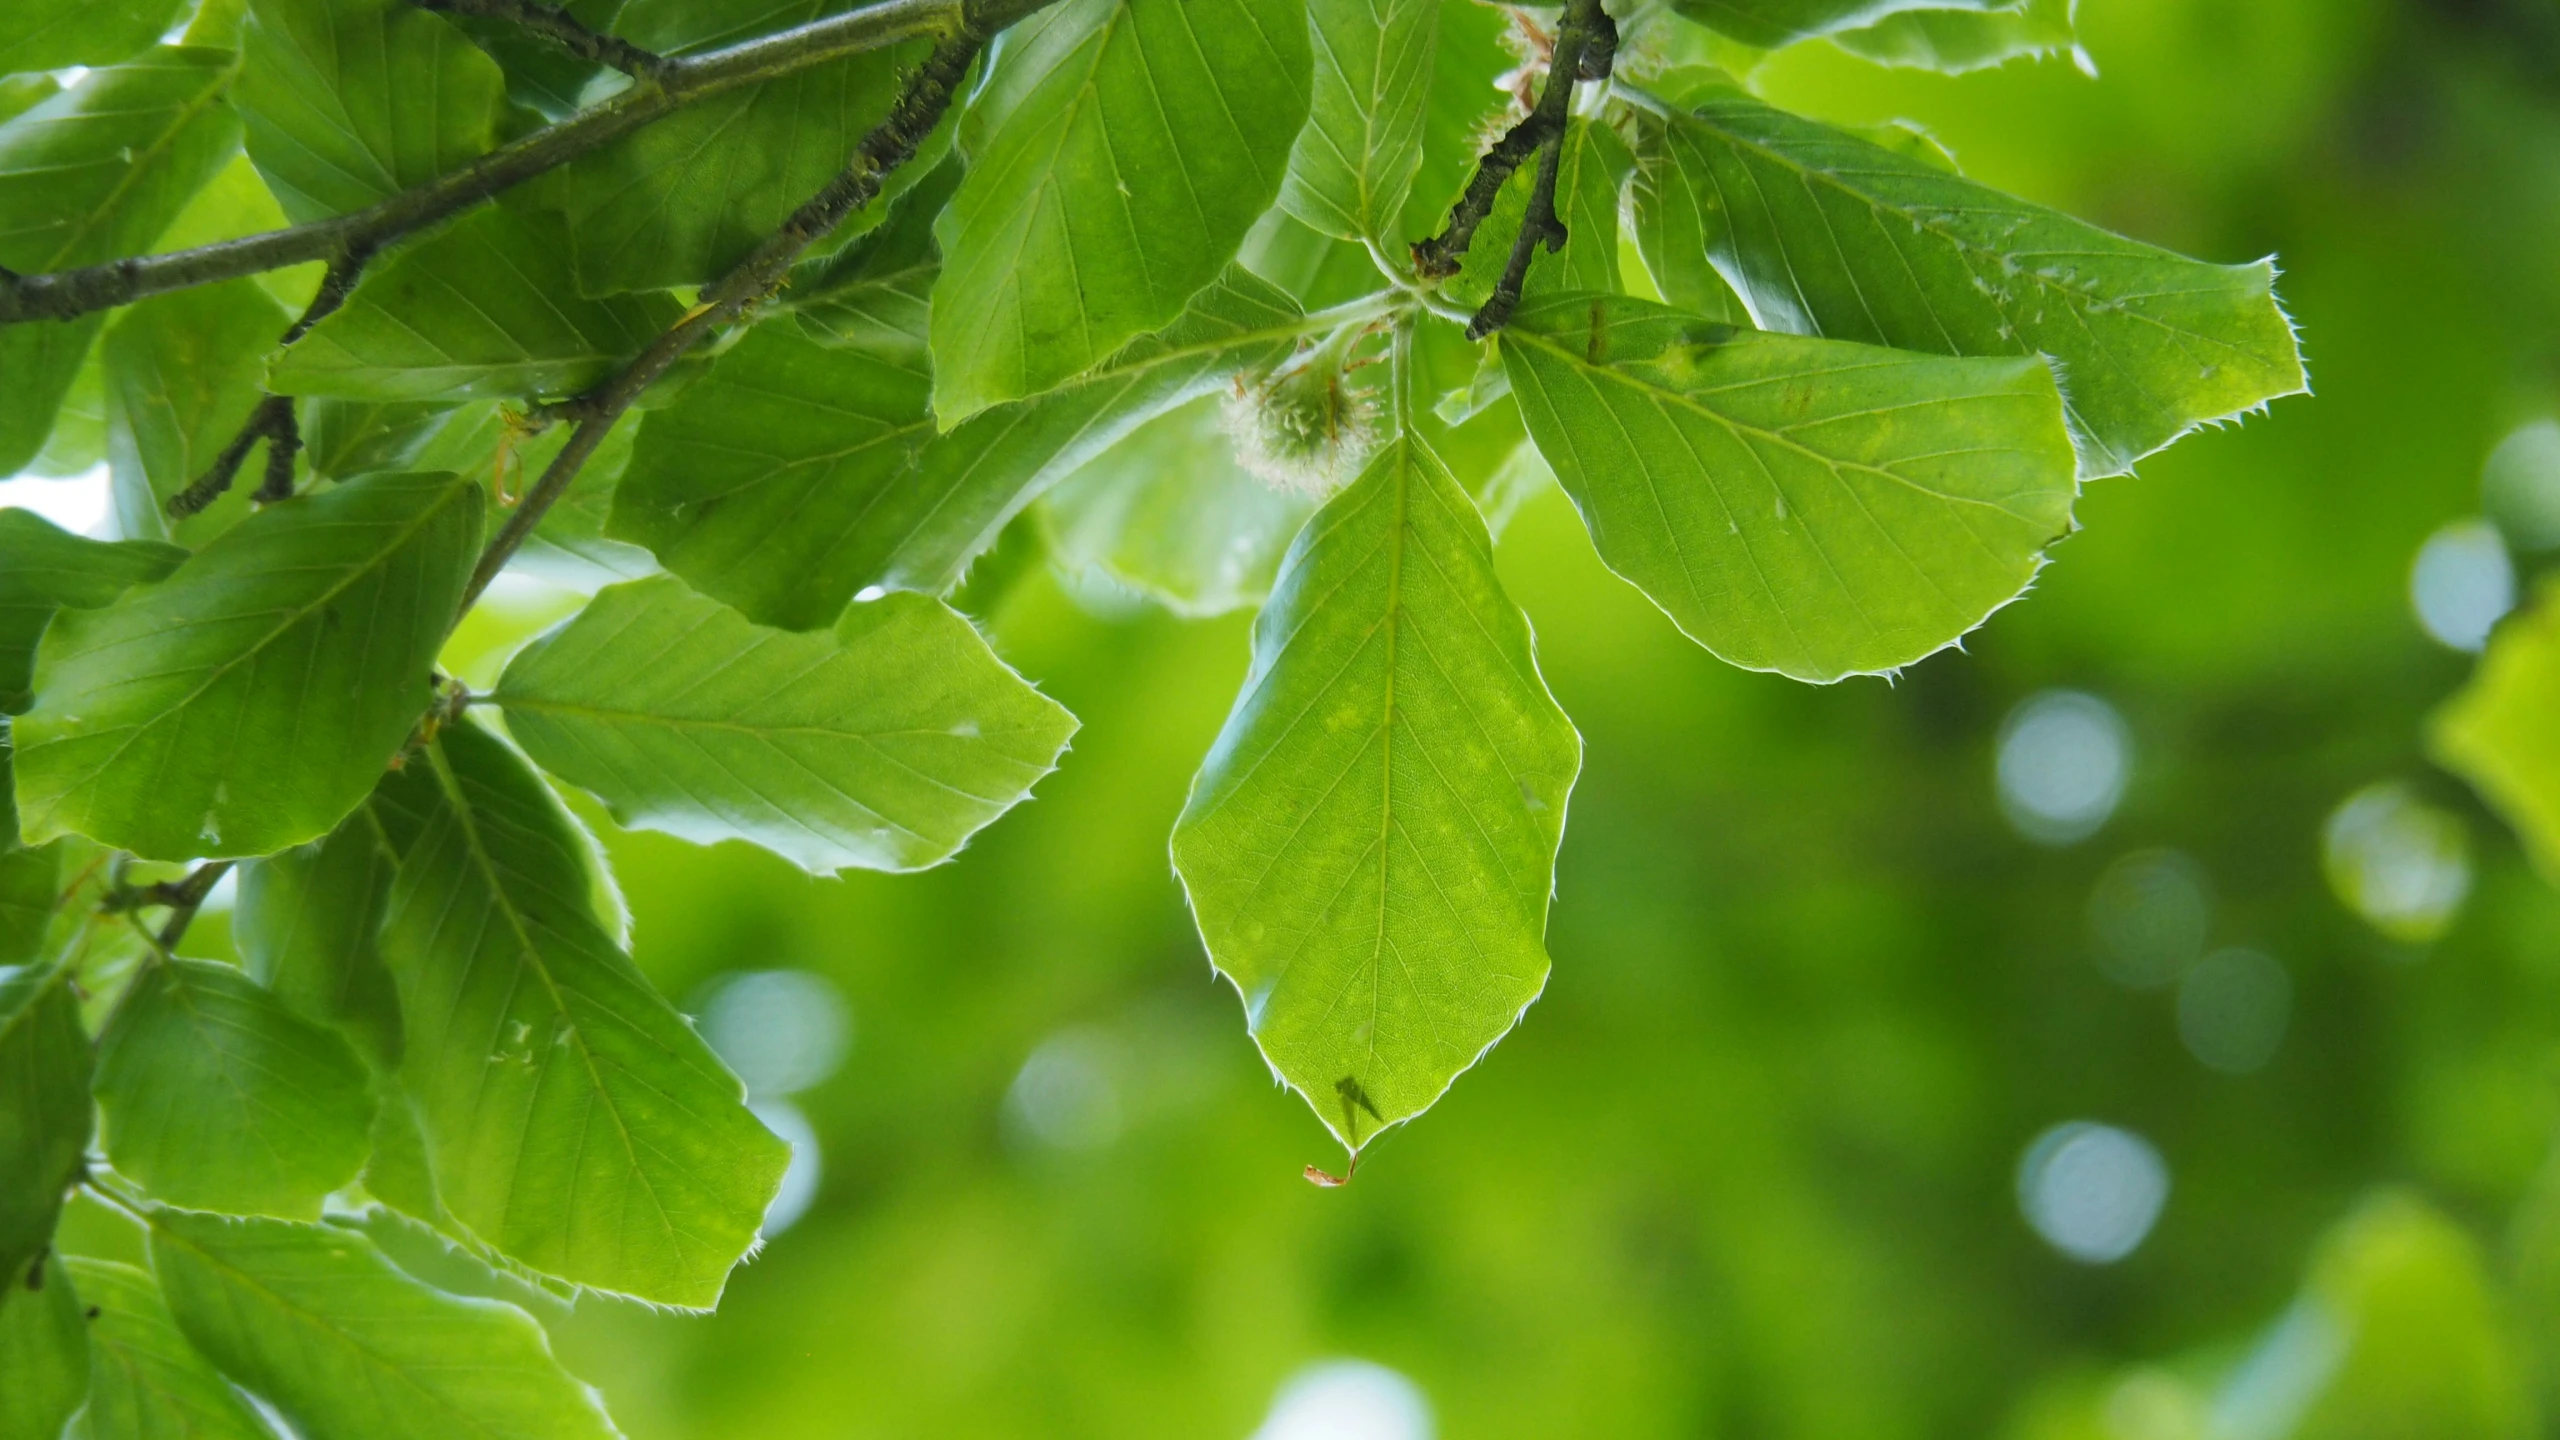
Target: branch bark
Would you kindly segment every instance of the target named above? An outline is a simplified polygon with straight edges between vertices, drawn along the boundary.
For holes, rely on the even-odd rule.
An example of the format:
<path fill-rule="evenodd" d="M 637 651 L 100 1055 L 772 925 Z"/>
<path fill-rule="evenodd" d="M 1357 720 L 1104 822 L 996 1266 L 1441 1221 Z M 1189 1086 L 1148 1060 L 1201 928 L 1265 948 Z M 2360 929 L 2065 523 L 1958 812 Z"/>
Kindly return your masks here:
<path fill-rule="evenodd" d="M 664 79 L 676 62 L 613 36 L 594 31 L 563 8 L 536 0 L 411 0 L 418 8 L 434 12 L 510 22 L 573 56 L 610 67 L 639 79 Z"/>
<path fill-rule="evenodd" d="M 679 109 L 741 88 L 913 38 L 961 33 L 986 6 L 966 0 L 881 0 L 873 5 L 713 52 L 669 62 L 666 70 L 587 110 L 520 138 L 443 177 L 348 215 L 189 249 L 43 274 L 0 276 L 0 324 L 67 319 L 155 295 L 316 261 L 345 266 L 412 232 L 445 220 L 511 187 L 605 146 Z"/>

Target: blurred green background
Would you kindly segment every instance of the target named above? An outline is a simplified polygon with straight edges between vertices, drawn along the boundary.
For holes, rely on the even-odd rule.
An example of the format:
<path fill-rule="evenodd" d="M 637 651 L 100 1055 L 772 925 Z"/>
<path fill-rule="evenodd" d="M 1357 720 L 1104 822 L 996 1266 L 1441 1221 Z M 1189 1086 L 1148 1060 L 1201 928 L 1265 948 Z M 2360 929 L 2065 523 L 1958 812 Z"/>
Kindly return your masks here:
<path fill-rule="evenodd" d="M 993 598 L 985 617 L 1001 651 L 1084 719 L 1065 767 L 951 866 L 919 876 L 812 881 L 758 851 L 611 834 L 642 965 L 675 997 L 824 1017 L 802 992 L 720 990 L 729 972 L 805 970 L 841 1001 L 842 1064 L 777 1079 L 814 1133 L 821 1174 L 806 1212 L 736 1276 L 716 1319 L 592 1302 L 553 1320 L 564 1352 L 638 1440 L 690 1437 L 1336 1437 L 1882 1437 L 2156 1440 L 2560 1434 L 2560 898 L 2462 784 L 2426 763 L 2425 722 L 2474 662 L 2422 630 L 2409 601 L 2412 557 L 2439 526 L 2479 511 L 2483 460 L 2515 426 L 2560 405 L 2560 7 L 2547 0 L 2081 0 L 2094 79 L 2058 62 L 1953 79 L 1875 69 L 1819 44 L 1783 54 L 1759 78 L 1773 99 L 1841 121 L 1919 120 L 1984 181 L 2217 261 L 2279 254 L 2319 391 L 2096 485 L 2034 594 L 1900 680 L 1817 689 L 1723 667 L 1602 570 L 1563 498 L 1547 490 L 1511 524 L 1499 560 L 1589 752 L 1561 862 L 1547 995 L 1432 1114 L 1376 1145 L 1347 1190 L 1310 1188 L 1299 1167 L 1340 1160 L 1309 1112 L 1270 1081 L 1195 939 L 1165 855 L 1169 826 L 1247 662 L 1247 623 L 1079 602 L 1037 569 Z M 2095 695 L 2121 719 L 2128 783 L 2094 834 L 2026 836 L 1994 783 L 2005 719 L 2054 687 Z M 2323 829 L 2344 801 L 2386 781 L 2363 813 L 2435 889 L 2390 909 L 2389 872 L 2323 865 Z M 2130 942 L 2165 984 L 2128 986 Z"/>

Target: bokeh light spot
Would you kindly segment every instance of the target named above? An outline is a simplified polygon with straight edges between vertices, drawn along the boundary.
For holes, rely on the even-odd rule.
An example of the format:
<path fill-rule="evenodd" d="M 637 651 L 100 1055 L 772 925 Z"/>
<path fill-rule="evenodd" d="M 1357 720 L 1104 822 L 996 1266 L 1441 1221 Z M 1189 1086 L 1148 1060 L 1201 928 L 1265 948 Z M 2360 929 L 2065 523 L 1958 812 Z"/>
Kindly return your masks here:
<path fill-rule="evenodd" d="M 1043 1042 L 1025 1061 L 1006 1097 L 1006 1115 L 1012 1132 L 1037 1145 L 1058 1150 L 1091 1150 L 1106 1147 L 1120 1136 L 1124 1118 L 1117 1075 L 1119 1050 L 1107 1036 L 1086 1028 L 1061 1031 Z"/>
<path fill-rule="evenodd" d="M 2169 1173 L 2159 1153 L 2142 1137 L 2116 1127 L 2078 1120 L 2053 1127 L 2034 1139 L 2018 1167 L 2018 1190 L 2022 1213 L 2039 1235 L 2065 1256 L 2089 1264 L 2112 1263 L 2130 1254 L 2149 1233 L 2168 1197 Z"/>
<path fill-rule="evenodd" d="M 819 1138 L 807 1117 L 788 1101 L 775 1099 L 755 1102 L 749 1107 L 761 1122 L 790 1147 L 791 1157 L 780 1185 L 763 1218 L 760 1234 L 768 1240 L 790 1228 L 804 1215 L 815 1198 L 823 1175 Z"/>
<path fill-rule="evenodd" d="M 2176 980 L 2202 953 L 2211 917 L 2210 883 L 2201 867 L 2191 858 L 2174 850 L 2148 849 L 2121 856 L 2101 876 L 2090 898 L 2089 919 L 2098 967 L 2113 980 L 2131 989 L 2154 989 Z"/>
<path fill-rule="evenodd" d="M 2103 699 L 2078 691 L 2048 690 L 2029 697 L 2014 709 L 2003 724 L 1998 745 L 1997 782 L 2003 810 L 2014 827 L 2031 841 L 2054 845 L 2070 844 L 2094 832 L 2109 819 L 2121 798 L 2131 770 L 2131 734 L 2118 712 Z"/>
<path fill-rule="evenodd" d="M 741 972 L 723 979 L 702 1008 L 702 1031 L 707 1041 L 759 1099 L 797 1094 L 824 1080 L 840 1065 L 851 1041 L 851 1022 L 844 1002 L 831 981 L 803 969 Z"/>
<path fill-rule="evenodd" d="M 2207 1067 L 2230 1074 L 2246 1074 L 2261 1069 L 2271 1060 L 2287 1030 L 2292 1002 L 2292 981 L 2283 966 L 2269 955 L 2243 948 L 2228 948 L 2206 957 L 2187 973 L 2178 992 L 2177 1020 L 2180 1037 L 2192 1055 Z"/>
<path fill-rule="evenodd" d="M 2430 942 L 2444 932 L 2467 898 L 2472 878 L 2467 830 L 2458 816 L 2422 801 L 2405 783 L 2381 782 L 2354 793 L 2331 815 L 2323 830 L 2324 869 L 2337 898 L 2386 935 L 2410 943 Z"/>
<path fill-rule="evenodd" d="M 2459 651 L 2476 652 L 2484 648 L 2494 625 L 2514 607 L 2517 587 L 2513 563 L 2497 530 L 2482 520 L 2457 521 L 2438 530 L 2421 547 L 2411 570 L 2410 599 L 2422 628 L 2440 643 Z"/>
<path fill-rule="evenodd" d="M 2560 420 L 2546 418 L 2525 424 L 2509 434 L 2491 454 L 2482 474 L 2483 507 L 2508 543 L 2521 551 L 2541 551 L 2560 547 Z"/>
<path fill-rule="evenodd" d="M 1431 1440 L 1435 1429 L 1429 1403 L 1415 1384 L 1397 1371 L 1363 1360 L 1329 1360 L 1310 1365 L 1289 1379 L 1279 1391 L 1270 1413 L 1252 1440 Z"/>

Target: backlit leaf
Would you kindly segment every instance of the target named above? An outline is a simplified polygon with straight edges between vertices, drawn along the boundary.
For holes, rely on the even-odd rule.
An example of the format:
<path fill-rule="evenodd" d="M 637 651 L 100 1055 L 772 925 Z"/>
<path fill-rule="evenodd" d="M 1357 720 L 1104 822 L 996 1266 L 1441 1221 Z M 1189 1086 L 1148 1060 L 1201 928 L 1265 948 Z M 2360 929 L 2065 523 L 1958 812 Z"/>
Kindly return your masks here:
<path fill-rule="evenodd" d="M 1567 295 L 1524 305 L 1501 341 L 1503 357 L 1531 434 L 1581 511 L 1605 562 L 1652 597 L 1690 637 L 1733 664 L 1819 682 L 1900 667 L 1949 644 L 2027 588 L 2047 546 L 2067 532 L 2077 485 L 2054 375 L 2040 359 L 1953 359 L 1737 329 L 1638 300 Z"/>
<path fill-rule="evenodd" d="M 0 967 L 24 965 L 40 958 L 51 923 L 59 883 L 60 859 L 57 846 L 17 847 L 14 833 L 0 832 Z"/>
<path fill-rule="evenodd" d="M 608 935 L 592 908 L 593 864 L 567 813 L 522 758 L 475 725 L 456 724 L 410 764 L 432 766 L 442 800 L 402 861 L 380 942 L 399 989 L 406 1038 L 402 1077 L 424 1128 L 438 1199 L 454 1218 L 498 1251 L 546 1275 L 667 1305 L 703 1309 L 716 1303 L 730 1269 L 752 1245 L 788 1153 L 746 1110 L 742 1086 Z"/>
<path fill-rule="evenodd" d="M 111 603 L 132 585 L 162 579 L 187 556 L 181 549 L 148 541 L 100 542 L 67 533 L 28 509 L 0 509 L 0 713 L 22 712 L 31 702 L 32 675 L 37 644 L 57 610 L 66 607 L 94 609 Z"/>
<path fill-rule="evenodd" d="M 478 487 L 444 474 L 383 474 L 310 493 L 251 515 L 155 585 L 139 587 L 107 608 L 58 615 L 38 657 L 36 706 L 15 722 L 17 793 L 23 831 L 31 841 L 76 832 L 153 859 L 264 854 L 325 835 L 368 794 L 430 700 L 430 672 L 481 539 L 483 500 Z"/>
<path fill-rule="evenodd" d="M 1430 95 L 1439 16 L 1446 0 L 1307 0 L 1314 59 L 1310 121 L 1298 135 L 1281 193 L 1281 204 L 1299 219 L 1323 232 L 1347 239 L 1373 238 L 1394 249 L 1402 211 L 1420 161 L 1424 119 Z"/>
<path fill-rule="evenodd" d="M 321 1197 L 354 1179 L 365 1157 L 373 1107 L 363 1064 L 340 1032 L 295 1014 L 281 1000 L 231 965 L 185 958 L 161 958 L 149 963 L 128 989 L 100 1041 L 96 1084 L 106 1148 L 118 1171 L 136 1180 L 157 1198 L 193 1209 L 317 1219 Z"/>
<path fill-rule="evenodd" d="M 2560 877 L 2560 736 L 2553 732 L 2552 718 L 2560 709 L 2560 666 L 2560 592 L 2546 585 L 2533 606 L 2500 626 L 2468 684 L 2434 719 L 2432 748 L 2445 765 L 2464 776 L 2514 828 L 2545 876 Z"/>
<path fill-rule="evenodd" d="M 2020 9 L 1988 13 L 1951 9 L 1915 11 L 1892 15 L 1869 28 L 1844 32 L 1834 36 L 1835 43 L 1852 53 L 1883 63 L 1957 74 L 1992 67 L 2014 59 L 2047 57 L 2075 51 L 2075 0 L 2028 0 Z"/>
<path fill-rule="evenodd" d="M 1546 981 L 1545 916 L 1568 794 L 1580 763 L 1580 739 L 1537 675 L 1527 622 L 1496 581 L 1488 536 L 1470 501 L 1423 446 L 1406 439 L 1383 450 L 1358 481 L 1319 510 L 1293 545 L 1255 630 L 1253 666 L 1174 831 L 1173 854 L 1213 961 L 1244 998 L 1248 1025 L 1266 1058 L 1351 1149 L 1427 1107 L 1513 1025 Z"/>
<path fill-rule="evenodd" d="M 167 516 L 165 502 L 202 475 L 237 433 L 263 395 L 264 359 L 292 318 L 254 281 L 242 280 L 153 297 L 120 314 L 100 344 L 114 515 L 119 534 L 200 544 L 246 515 L 264 463 L 254 457 L 243 470 L 247 480 L 211 509 L 179 521 Z"/>
<path fill-rule="evenodd" d="M 241 42 L 242 68 L 234 99 L 246 122 L 246 151 L 296 224 L 358 210 L 449 172 L 494 147 L 505 83 L 498 66 L 449 22 L 403 0 L 251 0 Z"/>
<path fill-rule="evenodd" d="M 89 1346 L 82 1314 L 82 1302 L 60 1256 L 47 1255 L 34 1279 L 13 1266 L 6 1289 L 0 1289 L 0 1382 L 0 1440 L 55 1440 L 86 1395 L 90 1372 Z"/>
<path fill-rule="evenodd" d="M 23 967 L 0 970 L 0 1283 L 12 1290 L 22 1287 L 34 1259 L 49 1242 L 64 1193 L 82 1171 L 93 1119 L 90 1099 L 91 1053 L 67 970 Z"/>
<path fill-rule="evenodd" d="M 180 1333 L 152 1274 L 129 1264 L 75 1256 L 65 1262 L 83 1303 L 97 1311 L 87 1325 L 90 1362 L 86 1407 L 69 1434 L 69 1440 L 268 1440 L 272 1434 Z"/>
<path fill-rule="evenodd" d="M 1685 184 L 1639 192 L 1639 202 L 1685 199 L 1698 213 L 1674 230 L 1698 235 L 1762 328 L 1939 354 L 2051 356 L 2066 376 L 2069 411 L 2086 476 L 2116 474 L 2199 425 L 2234 417 L 2306 386 L 2291 326 L 2273 297 L 2273 264 L 2213 266 L 2121 237 L 1947 173 L 1942 168 L 1728 92 L 1664 121 L 1662 143 Z"/>
<path fill-rule="evenodd" d="M 1098 363 L 1133 337 L 1173 321 L 1191 295 L 1215 279 L 1276 193 L 1309 104 L 1309 44 L 1305 10 L 1294 0 L 1066 0 L 1014 27 L 967 117 L 960 140 L 970 166 L 938 229 L 946 265 L 933 297 L 934 410 L 945 428 L 1000 402 L 1041 393 Z"/>
<path fill-rule="evenodd" d="M 172 28 L 188 0 L 12 0 L 0 13 L 0 75 L 55 70 L 76 65 L 100 66 L 123 60 L 151 47 Z"/>
<path fill-rule="evenodd" d="M 596 1394 L 560 1368 L 539 1325 L 512 1305 L 445 1295 L 399 1272 L 365 1237 L 346 1228 L 158 1210 L 148 1215 L 150 1257 L 180 1331 L 223 1374 L 271 1402 L 306 1440 L 580 1440 L 617 1435 Z"/>
<path fill-rule="evenodd" d="M 913 870 L 946 860 L 974 833 L 1020 800 L 1054 765 L 1076 722 L 999 660 L 968 621 L 936 600 L 904 592 L 850 607 L 831 631 L 801 633 L 766 628 L 664 576 L 605 589 L 574 619 L 538 638 L 510 663 L 495 694 L 514 736 L 543 768 L 600 796 L 624 825 L 664 831 L 700 843 L 743 838 L 818 874 L 850 868 Z"/>
<path fill-rule="evenodd" d="M 1918 10 L 1957 10 L 1994 11 L 2012 8 L 2018 0 L 1672 0 L 1672 7 L 1681 14 L 1752 46 L 1774 47 L 1811 37 L 1871 25 L 1893 14 Z"/>

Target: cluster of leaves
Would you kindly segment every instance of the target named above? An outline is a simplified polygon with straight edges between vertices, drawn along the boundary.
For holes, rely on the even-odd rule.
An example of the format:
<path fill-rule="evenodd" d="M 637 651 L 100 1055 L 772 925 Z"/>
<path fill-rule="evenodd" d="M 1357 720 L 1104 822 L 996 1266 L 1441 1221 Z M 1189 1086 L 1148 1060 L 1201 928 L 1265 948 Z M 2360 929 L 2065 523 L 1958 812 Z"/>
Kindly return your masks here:
<path fill-rule="evenodd" d="M 0 471 L 111 468 L 116 540 L 0 512 L 0 796 L 0 1305 L 0 1434 L 265 1433 L 246 1391 L 311 1437 L 609 1432 L 522 1312 L 416 1279 L 400 1248 L 449 1245 L 504 1290 L 590 1290 L 707 1309 L 755 1237 L 787 1157 L 721 1064 L 631 962 L 610 877 L 552 781 L 592 793 L 625 825 L 762 846 L 815 873 L 939 864 L 1053 768 L 1075 728 L 944 599 L 1006 535 L 1200 614 L 1260 603 L 1250 673 L 1172 837 L 1175 867 L 1261 1051 L 1352 1151 L 1429 1106 L 1540 993 L 1554 860 L 1581 749 L 1492 566 L 1493 526 L 1551 468 L 1610 566 L 1719 657 L 1815 682 L 1894 670 L 1947 646 L 2028 587 L 2086 480 L 2303 384 L 2269 265 L 2208 266 L 1968 182 L 1923 136 L 1841 131 L 1768 106 L 1711 61 L 1820 36 L 1882 60 L 1957 69 L 2071 47 L 2062 0 L 1570 0 L 1560 13 L 1450 0 L 791 0 L 244 0 L 18 0 L 0 20 Z M 453 626 L 508 564 L 592 594 L 475 695 L 435 671 Z M 50 1256 L 56 1213 L 76 1185 L 135 1219 L 151 1270 Z M 197 907 L 235 865 L 240 969 L 173 953 Z"/>

